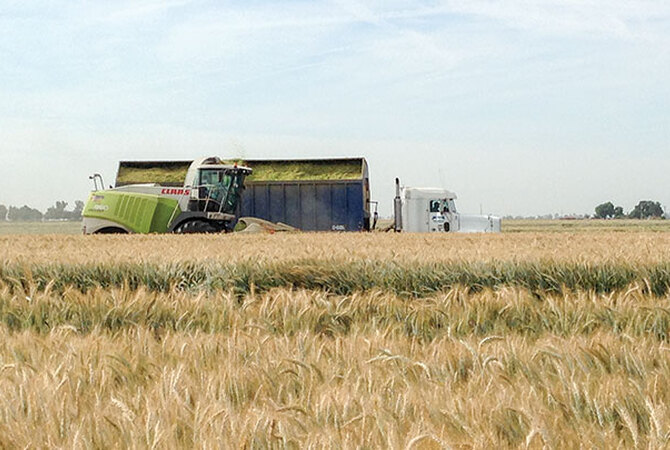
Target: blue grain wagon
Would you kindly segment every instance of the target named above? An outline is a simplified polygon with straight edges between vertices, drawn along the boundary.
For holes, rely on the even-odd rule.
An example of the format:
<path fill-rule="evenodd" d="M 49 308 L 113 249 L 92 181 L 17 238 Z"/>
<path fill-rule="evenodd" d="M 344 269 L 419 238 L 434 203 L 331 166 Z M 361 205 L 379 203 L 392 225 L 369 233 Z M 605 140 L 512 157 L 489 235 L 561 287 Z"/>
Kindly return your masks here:
<path fill-rule="evenodd" d="M 274 222 L 281 222 L 305 231 L 361 231 L 370 229 L 370 195 L 368 166 L 364 158 L 339 158 L 334 159 L 284 160 L 244 160 L 244 164 L 253 169 L 252 176 L 245 181 L 246 188 L 242 197 L 241 216 L 255 217 Z"/>

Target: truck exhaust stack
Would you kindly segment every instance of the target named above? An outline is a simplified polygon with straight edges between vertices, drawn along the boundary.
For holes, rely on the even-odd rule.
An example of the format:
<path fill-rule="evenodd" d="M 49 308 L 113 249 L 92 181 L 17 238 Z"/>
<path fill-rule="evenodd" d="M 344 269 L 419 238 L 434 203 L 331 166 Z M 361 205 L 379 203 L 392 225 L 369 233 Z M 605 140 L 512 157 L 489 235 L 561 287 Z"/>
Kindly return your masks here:
<path fill-rule="evenodd" d="M 394 231 L 398 232 L 402 231 L 402 201 L 400 193 L 400 182 L 399 177 L 395 179 L 396 194 L 394 200 Z"/>

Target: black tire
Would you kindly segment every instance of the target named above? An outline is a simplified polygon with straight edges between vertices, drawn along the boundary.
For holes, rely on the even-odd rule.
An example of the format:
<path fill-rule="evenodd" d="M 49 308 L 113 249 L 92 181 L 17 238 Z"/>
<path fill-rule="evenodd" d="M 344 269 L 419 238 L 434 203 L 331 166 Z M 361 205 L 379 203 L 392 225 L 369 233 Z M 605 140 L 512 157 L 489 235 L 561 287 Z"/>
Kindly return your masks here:
<path fill-rule="evenodd" d="M 221 231 L 206 221 L 202 220 L 190 220 L 180 224 L 175 228 L 174 232 L 178 234 L 184 234 L 207 233 L 215 233 Z"/>
<path fill-rule="evenodd" d="M 127 234 L 127 231 L 121 228 L 117 227 L 105 227 L 94 232 L 93 234 Z"/>

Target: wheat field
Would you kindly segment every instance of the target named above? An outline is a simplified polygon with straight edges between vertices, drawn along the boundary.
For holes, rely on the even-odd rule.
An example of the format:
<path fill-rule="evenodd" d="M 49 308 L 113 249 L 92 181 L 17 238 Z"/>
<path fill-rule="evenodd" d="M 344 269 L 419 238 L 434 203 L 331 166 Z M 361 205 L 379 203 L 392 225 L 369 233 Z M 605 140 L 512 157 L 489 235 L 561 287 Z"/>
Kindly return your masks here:
<path fill-rule="evenodd" d="M 651 263 L 667 261 L 670 254 L 670 232 L 564 232 L 558 233 L 530 232 L 494 234 L 451 234 L 447 235 L 387 233 L 318 233 L 210 235 L 206 237 L 185 235 L 116 235 L 82 236 L 78 235 L 0 236 L 0 252 L 5 262 L 30 264 L 66 263 L 71 264 L 102 263 L 106 264 L 129 263 L 158 263 L 198 261 L 236 263 L 245 262 L 270 262 L 309 259 L 333 259 L 345 261 L 400 261 L 420 263 L 454 261 L 487 262 L 494 261 L 571 261 L 576 262 Z"/>
<path fill-rule="evenodd" d="M 0 236 L 0 340 L 0 445 L 4 448 L 499 448 L 667 448 L 670 441 L 670 233 L 645 230 L 589 232 L 524 232 L 494 235 L 311 234 L 195 236 Z"/>

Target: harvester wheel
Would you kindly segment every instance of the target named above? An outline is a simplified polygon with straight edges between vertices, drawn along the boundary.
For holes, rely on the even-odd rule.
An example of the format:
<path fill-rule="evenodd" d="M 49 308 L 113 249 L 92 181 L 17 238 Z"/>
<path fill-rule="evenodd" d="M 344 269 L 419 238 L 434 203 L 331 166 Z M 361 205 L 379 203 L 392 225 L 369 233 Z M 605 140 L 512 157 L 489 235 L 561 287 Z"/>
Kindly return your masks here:
<path fill-rule="evenodd" d="M 126 234 L 128 233 L 125 229 L 118 227 L 105 227 L 94 232 L 93 234 Z"/>
<path fill-rule="evenodd" d="M 220 231 L 207 222 L 202 220 L 191 220 L 185 222 L 181 224 L 175 228 L 175 233 L 182 234 L 205 233 L 212 233 Z"/>

